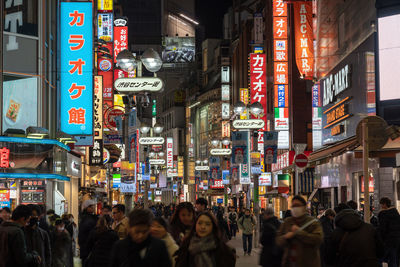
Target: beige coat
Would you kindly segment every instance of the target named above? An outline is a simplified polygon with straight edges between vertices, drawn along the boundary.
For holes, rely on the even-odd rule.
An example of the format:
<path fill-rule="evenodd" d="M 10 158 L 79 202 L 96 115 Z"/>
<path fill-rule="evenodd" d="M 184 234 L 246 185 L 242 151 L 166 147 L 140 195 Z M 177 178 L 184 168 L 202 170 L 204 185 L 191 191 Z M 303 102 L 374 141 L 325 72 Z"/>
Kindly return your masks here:
<path fill-rule="evenodd" d="M 129 222 L 128 218 L 126 217 L 124 217 L 121 221 L 117 222 L 114 221 L 113 226 L 112 224 L 112 229 L 117 233 L 120 239 L 122 239 L 126 238 L 128 234 Z"/>
<path fill-rule="evenodd" d="M 171 260 L 172 266 L 173 267 L 175 266 L 176 257 L 173 256 L 175 253 L 179 248 L 175 241 L 169 233 L 167 233 L 165 237 L 162 240 L 164 241 L 167 248 L 168 252 L 169 255 Z"/>
<path fill-rule="evenodd" d="M 290 248 L 295 246 L 296 250 L 295 250 L 297 265 L 299 267 L 320 267 L 320 246 L 323 240 L 323 232 L 319 221 L 307 215 L 305 215 L 299 218 L 290 217 L 286 219 L 278 231 L 276 239 L 277 245 L 284 249 L 284 255 L 282 261 L 282 267 L 290 266 Z M 293 238 L 288 240 L 283 237 L 286 233 L 290 232 L 293 225 L 301 226 L 312 220 L 316 221 L 303 230 L 298 230 L 295 234 Z"/>

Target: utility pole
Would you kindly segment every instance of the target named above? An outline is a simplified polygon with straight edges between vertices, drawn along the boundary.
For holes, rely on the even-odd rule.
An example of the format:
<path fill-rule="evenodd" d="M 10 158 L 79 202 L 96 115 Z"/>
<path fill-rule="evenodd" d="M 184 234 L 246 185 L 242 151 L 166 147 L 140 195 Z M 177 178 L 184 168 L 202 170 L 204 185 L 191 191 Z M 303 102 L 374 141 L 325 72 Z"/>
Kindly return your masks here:
<path fill-rule="evenodd" d="M 125 152 L 125 156 L 124 160 L 129 162 L 129 136 L 128 132 L 129 124 L 129 111 L 130 113 L 129 103 L 125 103 L 125 108 L 123 120 L 123 132 L 124 140 Z M 133 204 L 133 194 L 130 192 L 125 194 L 125 204 L 127 213 L 129 213 L 132 208 Z"/>
<path fill-rule="evenodd" d="M 364 188 L 364 221 L 369 223 L 370 219 L 370 207 L 369 186 L 369 157 L 369 153 L 368 132 L 368 124 L 367 120 L 362 122 L 363 138 L 363 166 Z"/>

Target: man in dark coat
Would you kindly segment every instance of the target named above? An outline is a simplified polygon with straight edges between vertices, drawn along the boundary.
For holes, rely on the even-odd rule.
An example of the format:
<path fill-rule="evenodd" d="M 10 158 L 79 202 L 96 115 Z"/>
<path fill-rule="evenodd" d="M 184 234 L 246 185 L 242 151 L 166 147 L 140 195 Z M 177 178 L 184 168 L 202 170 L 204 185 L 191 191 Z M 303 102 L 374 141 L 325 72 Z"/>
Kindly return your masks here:
<path fill-rule="evenodd" d="M 380 200 L 381 210 L 378 215 L 379 224 L 378 228 L 384 243 L 385 247 L 385 254 L 383 258 L 383 261 L 388 263 L 389 267 L 399 267 L 399 257 L 398 252 L 400 248 L 400 217 L 399 213 L 396 208 L 391 206 L 391 201 L 388 197 L 384 197 Z"/>
<path fill-rule="evenodd" d="M 276 244 L 275 240 L 277 231 L 279 230 L 281 223 L 275 215 L 274 217 L 274 210 L 271 208 L 267 208 L 263 214 L 263 229 L 260 242 L 262 244 L 263 248 L 260 256 L 260 260 L 259 264 L 265 267 L 269 266 L 270 267 L 280 267 L 281 265 L 282 251 Z"/>
<path fill-rule="evenodd" d="M 0 228 L 0 266 L 9 267 L 24 267 L 32 263 L 40 264 L 41 260 L 40 256 L 35 252 L 27 252 L 26 242 L 24 233 L 23 228 L 29 220 L 31 215 L 31 209 L 24 205 L 19 205 L 12 213 L 11 221 L 3 222 Z"/>
<path fill-rule="evenodd" d="M 111 267 L 149 267 L 153 266 L 162 267 L 171 267 L 171 261 L 166 247 L 163 241 L 150 236 L 150 227 L 153 219 L 153 215 L 149 210 L 139 209 L 135 209 L 129 215 L 129 235 L 124 239 L 117 242 L 114 246 L 111 255 Z"/>
<path fill-rule="evenodd" d="M 95 208 L 96 202 L 90 199 L 85 201 L 82 204 L 82 213 L 80 219 L 78 238 L 78 242 L 80 249 L 80 257 L 82 261 L 82 263 L 84 263 L 89 253 L 86 248 L 87 248 L 86 244 L 90 233 L 95 227 L 97 223 L 98 217 L 94 214 L 95 212 Z"/>
<path fill-rule="evenodd" d="M 332 234 L 334 230 L 334 219 L 336 215 L 335 211 L 331 209 L 327 209 L 323 214 L 319 220 L 321 224 L 323 230 L 324 236 L 324 240 L 322 244 L 320 249 L 321 255 L 321 266 L 326 267 L 324 266 L 329 266 L 325 261 L 325 256 L 327 253 L 326 248 L 327 250 L 327 245 L 330 241 Z"/>
<path fill-rule="evenodd" d="M 383 244 L 379 234 L 372 225 L 364 222 L 356 211 L 351 209 L 345 209 L 338 213 L 335 219 L 336 228 L 333 232 L 327 247 L 326 263 L 340 267 L 375 267 L 379 266 L 379 261 L 377 260 L 383 256 Z"/>
<path fill-rule="evenodd" d="M 31 264 L 27 266 L 42 267 L 51 267 L 51 248 L 49 235 L 46 231 L 42 229 L 38 226 L 39 222 L 39 217 L 41 210 L 39 206 L 31 204 L 33 205 L 28 205 L 32 212 L 32 215 L 27 226 L 25 226 L 24 231 L 26 239 L 27 249 L 28 252 L 32 252 L 34 251 L 38 253 L 42 260 L 41 264 L 38 266 L 34 264 Z"/>

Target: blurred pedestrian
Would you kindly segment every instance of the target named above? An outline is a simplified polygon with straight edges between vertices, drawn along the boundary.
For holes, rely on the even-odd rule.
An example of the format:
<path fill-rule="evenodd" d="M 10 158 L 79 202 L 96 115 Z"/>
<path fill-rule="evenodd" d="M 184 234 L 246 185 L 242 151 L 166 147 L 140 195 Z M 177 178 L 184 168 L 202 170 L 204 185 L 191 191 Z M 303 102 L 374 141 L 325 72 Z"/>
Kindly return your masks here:
<path fill-rule="evenodd" d="M 101 211 L 101 215 L 109 215 L 111 219 L 112 217 L 112 207 L 109 205 L 105 204 L 105 206 L 104 204 Z"/>
<path fill-rule="evenodd" d="M 112 212 L 113 217 L 114 221 L 112 225 L 112 229 L 117 233 L 120 239 L 123 239 L 127 237 L 128 233 L 129 221 L 127 217 L 125 215 L 125 205 L 121 204 L 118 204 L 113 207 Z"/>
<path fill-rule="evenodd" d="M 329 266 L 325 261 L 326 256 L 327 252 L 327 247 L 331 239 L 332 234 L 334 229 L 334 219 L 336 215 L 335 211 L 332 209 L 327 209 L 321 216 L 319 220 L 323 229 L 324 237 L 323 243 L 321 245 L 320 250 L 321 260 L 321 264 L 323 267 L 325 266 Z"/>
<path fill-rule="evenodd" d="M 320 246 L 323 240 L 323 233 L 322 228 L 318 220 L 315 219 L 307 214 L 306 204 L 307 204 L 303 197 L 299 196 L 294 196 L 292 199 L 291 217 L 286 218 L 278 231 L 276 241 L 279 246 L 284 249 L 284 252 L 282 260 L 282 266 L 311 267 L 320 267 Z"/>
<path fill-rule="evenodd" d="M 240 228 L 242 231 L 243 247 L 244 255 L 249 254 L 247 255 L 251 256 L 252 248 L 253 232 L 256 224 L 256 220 L 252 214 L 251 216 L 250 209 L 246 209 L 245 212 L 244 216 L 242 216 L 238 221 L 239 230 Z"/>
<path fill-rule="evenodd" d="M 223 210 L 218 210 L 217 215 L 216 217 L 219 229 L 220 229 L 222 241 L 226 243 L 227 242 L 232 239 L 231 238 L 230 231 L 228 223 L 224 216 L 224 214 Z"/>
<path fill-rule="evenodd" d="M 5 221 L 9 221 L 11 217 L 11 212 L 10 208 L 6 207 L 2 207 L 4 208 L 0 209 L 0 224 Z"/>
<path fill-rule="evenodd" d="M 86 259 L 85 266 L 90 267 L 107 267 L 110 265 L 111 251 L 115 243 L 119 240 L 119 236 L 115 231 L 111 229 L 112 220 L 110 216 L 106 214 L 101 216 L 98 221 L 95 229 L 91 231 L 86 244 L 87 248 L 86 249 L 89 253 Z"/>
<path fill-rule="evenodd" d="M 383 244 L 381 239 L 378 233 L 372 225 L 364 222 L 357 211 L 352 209 L 345 209 L 336 214 L 335 221 L 335 229 L 332 233 L 330 240 L 327 246 L 326 255 L 326 263 L 340 267 L 375 267 L 380 266 L 378 259 L 382 257 L 384 253 Z"/>
<path fill-rule="evenodd" d="M 83 265 L 83 267 L 87 267 L 85 266 L 84 265 L 85 261 L 89 253 L 86 248 L 87 248 L 86 243 L 90 233 L 95 227 L 97 223 L 98 218 L 95 214 L 95 207 L 96 203 L 94 200 L 88 199 L 83 202 L 81 207 L 82 211 L 80 218 L 78 238 L 78 242 L 80 249 L 80 257 L 82 261 Z"/>
<path fill-rule="evenodd" d="M 207 211 L 208 201 L 204 198 L 201 197 L 196 200 L 195 205 L 196 215 L 197 215 L 205 211 Z"/>
<path fill-rule="evenodd" d="M 51 265 L 52 259 L 50 239 L 48 233 L 44 230 L 39 227 L 39 215 L 41 214 L 41 210 L 39 206 L 31 204 L 27 206 L 31 209 L 31 215 L 30 219 L 28 223 L 24 228 L 24 232 L 26 240 L 27 250 L 29 253 L 34 251 L 38 253 L 41 258 L 41 264 L 38 265 L 35 263 L 28 264 L 27 266 L 38 267 L 50 267 Z"/>
<path fill-rule="evenodd" d="M 164 241 L 168 251 L 172 266 L 173 267 L 175 266 L 175 260 L 174 255 L 179 248 L 179 247 L 168 231 L 168 226 L 167 222 L 164 218 L 160 217 L 158 217 L 153 220 L 150 231 L 151 231 L 151 235 L 156 238 L 160 239 Z"/>
<path fill-rule="evenodd" d="M 176 208 L 175 212 L 171 220 L 171 232 L 172 236 L 178 245 L 182 245 L 181 244 L 184 238 L 190 231 L 191 227 L 192 227 L 194 222 L 195 212 L 193 206 L 190 202 L 181 202 Z"/>
<path fill-rule="evenodd" d="M 282 254 L 282 250 L 277 246 L 275 241 L 277 232 L 280 227 L 281 223 L 275 215 L 274 217 L 274 211 L 272 208 L 268 208 L 262 213 L 263 219 L 263 230 L 261 236 L 260 242 L 262 245 L 262 251 L 260 257 L 260 265 L 264 267 L 280 267 L 281 265 Z"/>
<path fill-rule="evenodd" d="M 229 210 L 230 210 L 228 214 L 228 219 L 230 231 L 230 236 L 236 238 L 236 234 L 238 229 L 237 221 L 238 219 L 238 215 L 234 207 L 230 207 Z"/>
<path fill-rule="evenodd" d="M 0 266 L 5 267 L 25 267 L 28 265 L 33 264 L 40 265 L 42 260 L 36 251 L 30 252 L 27 251 L 26 241 L 24 233 L 24 226 L 29 222 L 32 212 L 30 208 L 24 205 L 19 205 L 12 213 L 11 220 L 3 222 L 0 228 Z"/>
<path fill-rule="evenodd" d="M 128 235 L 125 239 L 117 241 L 113 248 L 111 256 L 111 263 L 110 267 L 128 267 L 145 266 L 170 267 L 171 263 L 166 246 L 163 241 L 153 237 L 150 234 L 150 229 L 153 219 L 153 215 L 151 211 L 147 209 L 135 209 L 129 213 L 129 226 Z"/>
<path fill-rule="evenodd" d="M 235 266 L 236 256 L 233 249 L 229 247 L 222 241 L 220 232 L 214 216 L 208 212 L 203 212 L 196 219 L 193 227 L 177 253 L 176 267 L 218 267 L 222 266 L 227 267 Z"/>
<path fill-rule="evenodd" d="M 383 240 L 385 248 L 385 254 L 383 258 L 383 262 L 387 262 L 389 267 L 398 267 L 399 265 L 400 236 L 400 217 L 399 213 L 396 208 L 397 207 L 392 206 L 390 198 L 384 197 L 380 199 L 381 210 L 378 215 L 379 225 L 379 231 Z"/>
<path fill-rule="evenodd" d="M 72 239 L 70 235 L 66 229 L 65 230 L 65 225 L 62 219 L 58 218 L 55 222 L 55 227 L 51 234 L 52 258 L 52 267 L 73 267 Z"/>

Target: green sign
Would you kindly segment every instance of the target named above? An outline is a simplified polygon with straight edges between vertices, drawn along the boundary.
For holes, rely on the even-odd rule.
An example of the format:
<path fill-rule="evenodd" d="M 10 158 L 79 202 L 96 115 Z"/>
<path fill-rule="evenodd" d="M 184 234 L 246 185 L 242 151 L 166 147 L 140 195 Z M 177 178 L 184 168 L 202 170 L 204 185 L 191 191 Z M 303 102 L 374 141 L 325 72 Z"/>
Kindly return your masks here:
<path fill-rule="evenodd" d="M 156 101 L 154 98 L 153 102 L 152 111 L 152 116 L 154 116 L 155 118 L 156 114 Z"/>

